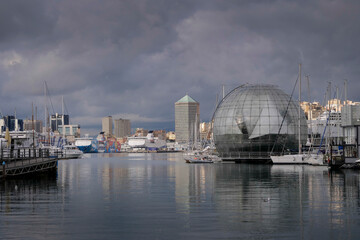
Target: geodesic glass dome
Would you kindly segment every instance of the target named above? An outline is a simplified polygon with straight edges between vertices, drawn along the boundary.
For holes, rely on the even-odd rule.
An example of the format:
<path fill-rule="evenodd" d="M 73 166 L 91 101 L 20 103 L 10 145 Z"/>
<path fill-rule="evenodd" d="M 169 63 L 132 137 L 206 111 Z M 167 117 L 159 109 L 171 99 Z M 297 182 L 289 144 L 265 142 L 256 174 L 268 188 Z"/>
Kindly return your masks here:
<path fill-rule="evenodd" d="M 275 86 L 271 85 L 248 85 L 238 87 L 231 91 L 222 101 L 218 106 L 214 114 L 214 122 L 213 131 L 216 148 L 223 160 L 268 160 L 271 151 L 278 154 L 284 150 L 293 151 L 298 151 L 299 127 L 299 103 L 289 99 L 291 97 Z M 301 110 L 300 118 L 301 140 L 302 145 L 306 144 L 307 134 L 307 125 L 304 112 Z"/>

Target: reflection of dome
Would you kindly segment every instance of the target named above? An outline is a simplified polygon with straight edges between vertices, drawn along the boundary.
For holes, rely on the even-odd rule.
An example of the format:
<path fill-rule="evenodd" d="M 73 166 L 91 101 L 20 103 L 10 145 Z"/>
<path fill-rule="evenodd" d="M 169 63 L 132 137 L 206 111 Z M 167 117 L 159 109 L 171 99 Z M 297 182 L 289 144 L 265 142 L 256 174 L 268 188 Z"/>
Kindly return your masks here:
<path fill-rule="evenodd" d="M 274 146 L 274 152 L 281 152 L 283 148 L 298 151 L 298 125 L 298 103 L 293 101 L 289 102 L 290 96 L 286 94 L 275 86 L 269 85 L 250 85 L 243 87 L 241 86 L 233 90 L 225 97 L 216 110 L 214 116 L 214 124 L 213 131 L 216 148 L 223 160 L 247 160 L 251 159 L 262 160 L 267 160 L 271 151 Z M 304 113 L 301 109 L 301 142 L 305 145 L 307 134 L 307 126 Z"/>

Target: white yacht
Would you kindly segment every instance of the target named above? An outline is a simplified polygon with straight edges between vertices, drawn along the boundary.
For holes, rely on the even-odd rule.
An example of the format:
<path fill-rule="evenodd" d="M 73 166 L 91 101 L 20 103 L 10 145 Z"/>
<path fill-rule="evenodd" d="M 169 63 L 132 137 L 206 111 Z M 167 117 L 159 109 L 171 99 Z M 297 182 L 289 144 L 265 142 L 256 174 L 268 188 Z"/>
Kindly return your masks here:
<path fill-rule="evenodd" d="M 274 156 L 270 156 L 271 160 L 272 160 L 273 164 L 305 164 L 307 163 L 306 158 L 306 154 L 302 153 L 301 150 L 301 117 L 300 119 L 301 108 L 300 104 L 301 100 L 301 64 L 299 64 L 299 102 L 298 111 L 299 109 L 298 115 L 299 113 L 298 120 L 298 142 L 299 140 L 298 146 L 298 150 L 299 152 L 295 154 L 291 154 L 291 153 L 278 156 L 272 155 Z M 285 118 L 285 117 L 286 116 L 282 117 Z"/>
<path fill-rule="evenodd" d="M 270 156 L 271 160 L 272 160 L 273 164 L 305 164 L 307 163 L 306 159 L 306 155 L 304 154 L 287 154 L 289 155 L 274 156 Z"/>
<path fill-rule="evenodd" d="M 222 160 L 220 157 L 213 153 L 211 148 L 209 147 L 207 147 L 202 150 L 195 150 L 184 153 L 184 158 L 187 163 L 206 163 L 221 162 Z"/>
<path fill-rule="evenodd" d="M 321 153 L 317 154 L 313 153 L 314 154 L 308 154 L 305 158 L 305 162 L 306 160 L 307 164 L 317 166 L 324 166 L 328 164 L 324 161 L 324 155 Z"/>
<path fill-rule="evenodd" d="M 64 158 L 68 159 L 79 158 L 83 156 L 83 152 L 80 150 L 74 145 L 64 145 L 63 148 L 62 154 Z"/>

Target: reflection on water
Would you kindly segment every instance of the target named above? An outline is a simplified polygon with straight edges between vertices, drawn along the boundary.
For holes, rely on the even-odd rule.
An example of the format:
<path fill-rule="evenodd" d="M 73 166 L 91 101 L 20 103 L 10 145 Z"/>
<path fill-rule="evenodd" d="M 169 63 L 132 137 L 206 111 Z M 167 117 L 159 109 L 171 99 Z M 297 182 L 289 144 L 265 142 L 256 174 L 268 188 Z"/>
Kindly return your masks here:
<path fill-rule="evenodd" d="M 152 239 L 307 239 L 357 239 L 359 232 L 358 227 L 360 223 L 359 172 L 351 170 L 330 171 L 325 167 L 278 165 L 224 164 L 185 164 L 180 153 L 133 153 L 115 153 L 111 154 L 90 154 L 81 159 L 59 161 L 59 165 L 57 175 L 23 179 L 0 181 L 0 233 L 3 238 L 52 239 L 76 238 L 81 239 Z"/>

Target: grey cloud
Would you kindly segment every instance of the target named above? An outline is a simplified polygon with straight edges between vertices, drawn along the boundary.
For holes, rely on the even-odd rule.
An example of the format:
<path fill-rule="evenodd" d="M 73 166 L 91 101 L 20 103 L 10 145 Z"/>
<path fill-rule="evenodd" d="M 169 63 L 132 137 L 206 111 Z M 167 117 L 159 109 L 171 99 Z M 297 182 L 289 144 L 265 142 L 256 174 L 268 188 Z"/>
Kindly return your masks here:
<path fill-rule="evenodd" d="M 149 126 L 149 120 L 154 120 L 154 125 L 167 124 L 166 128 L 173 128 L 171 123 L 174 118 L 174 103 L 187 93 L 200 102 L 202 120 L 209 120 L 214 109 L 215 99 L 224 83 L 227 90 L 244 83 L 264 83 L 277 84 L 289 94 L 297 76 L 298 62 L 303 63 L 303 75 L 310 74 L 312 95 L 315 100 L 322 100 L 328 80 L 341 87 L 343 79 L 349 79 L 349 96 L 354 100 L 360 100 L 357 93 L 360 60 L 358 54 L 360 33 L 358 28 L 360 4 L 356 1 L 230 1 L 207 1 L 127 0 L 119 1 L 81 0 L 75 1 L 65 0 L 61 1 L 1 1 L 0 29 L 3 33 L 0 37 L 0 100 L 3 104 L 0 109 L 6 114 L 10 114 L 16 106 L 18 113 L 28 117 L 32 101 L 42 106 L 43 81 L 47 81 L 54 100 L 54 107 L 59 111 L 61 94 L 65 97 L 69 112 L 85 128 L 95 128 L 94 120 L 107 115 L 121 116 L 125 114 L 141 125 Z"/>

